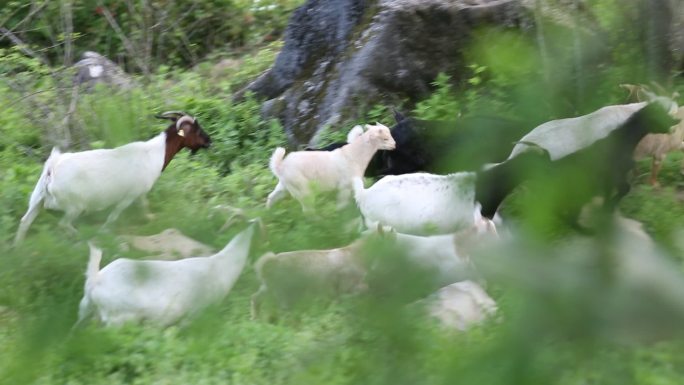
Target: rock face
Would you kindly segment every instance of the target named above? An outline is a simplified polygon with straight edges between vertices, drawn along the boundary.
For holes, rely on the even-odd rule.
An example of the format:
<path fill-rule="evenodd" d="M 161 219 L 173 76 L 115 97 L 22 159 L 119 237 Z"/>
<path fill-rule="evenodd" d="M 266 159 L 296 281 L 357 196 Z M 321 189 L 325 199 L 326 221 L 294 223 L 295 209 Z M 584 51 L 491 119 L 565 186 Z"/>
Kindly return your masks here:
<path fill-rule="evenodd" d="M 103 56 L 95 52 L 87 51 L 82 55 L 82 59 L 75 63 L 74 66 L 78 71 L 74 79 L 74 84 L 82 85 L 88 89 L 92 88 L 95 84 L 102 83 L 120 89 L 130 89 L 134 84 L 133 79 L 127 74 L 115 63 Z"/>
<path fill-rule="evenodd" d="M 463 68 L 462 48 L 469 41 L 473 27 L 489 24 L 507 28 L 524 28 L 532 24 L 525 7 L 519 0 L 310 0 L 294 13 L 286 30 L 284 46 L 273 67 L 245 88 L 268 100 L 263 107 L 265 115 L 276 117 L 282 122 L 292 143 L 309 143 L 319 130 L 328 125 L 332 127 L 361 115 L 365 109 L 376 103 L 397 104 L 403 99 L 416 100 L 430 94 L 430 84 L 439 72 L 449 73 L 457 80 Z"/>

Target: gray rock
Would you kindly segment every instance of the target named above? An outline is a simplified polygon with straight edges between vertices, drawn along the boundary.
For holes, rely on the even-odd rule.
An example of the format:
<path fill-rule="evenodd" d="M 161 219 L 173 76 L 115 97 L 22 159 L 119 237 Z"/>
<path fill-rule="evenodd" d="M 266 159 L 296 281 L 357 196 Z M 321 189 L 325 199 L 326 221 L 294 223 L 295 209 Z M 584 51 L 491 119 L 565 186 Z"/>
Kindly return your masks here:
<path fill-rule="evenodd" d="M 125 235 L 120 236 L 120 248 L 128 252 L 130 245 L 135 249 L 149 253 L 154 253 L 154 255 L 148 258 L 154 260 L 175 260 L 183 258 L 207 256 L 212 255 L 215 251 L 209 246 L 187 236 L 177 229 L 173 228 L 169 228 L 157 234 L 147 236 Z"/>
<path fill-rule="evenodd" d="M 360 117 L 374 104 L 399 105 L 404 101 L 415 102 L 427 96 L 432 90 L 431 83 L 440 71 L 449 74 L 455 83 L 462 79 L 464 72 L 463 47 L 469 43 L 474 28 L 489 25 L 502 29 L 522 30 L 538 41 L 534 21 L 561 26 L 571 32 L 582 50 L 577 62 L 569 63 L 564 70 L 583 73 L 577 81 L 575 101 L 579 103 L 586 98 L 592 85 L 592 71 L 596 66 L 610 64 L 615 31 L 604 31 L 584 0 L 309 0 L 294 13 L 286 30 L 284 46 L 272 67 L 235 96 L 239 99 L 248 90 L 265 99 L 262 109 L 263 115 L 280 119 L 292 144 L 311 143 L 326 125 L 332 129 L 347 129 L 342 124 Z M 684 23 L 684 0 L 629 0 L 623 8 L 629 38 L 643 37 L 629 43 L 644 53 L 646 67 L 654 80 L 667 81 L 663 76 L 684 67 L 684 34 L 681 27 Z M 545 50 L 541 56 L 554 54 Z"/>
<path fill-rule="evenodd" d="M 75 63 L 74 66 L 77 70 L 74 80 L 75 84 L 83 86 L 90 90 L 96 84 L 101 83 L 119 89 L 131 89 L 134 85 L 134 81 L 131 76 L 124 72 L 117 64 L 103 56 L 95 52 L 87 51 L 82 55 L 82 59 Z"/>
<path fill-rule="evenodd" d="M 531 25 L 526 9 L 519 0 L 368 0 L 310 0 L 293 14 L 285 34 L 285 44 L 274 66 L 245 88 L 268 100 L 261 109 L 265 115 L 276 117 L 282 122 L 292 143 L 306 143 L 323 127 L 336 125 L 359 116 L 374 103 L 397 104 L 403 99 L 416 100 L 430 94 L 430 84 L 439 72 L 447 72 L 457 79 L 463 68 L 462 47 L 469 39 L 472 28 L 487 23 L 504 27 L 523 28 Z"/>

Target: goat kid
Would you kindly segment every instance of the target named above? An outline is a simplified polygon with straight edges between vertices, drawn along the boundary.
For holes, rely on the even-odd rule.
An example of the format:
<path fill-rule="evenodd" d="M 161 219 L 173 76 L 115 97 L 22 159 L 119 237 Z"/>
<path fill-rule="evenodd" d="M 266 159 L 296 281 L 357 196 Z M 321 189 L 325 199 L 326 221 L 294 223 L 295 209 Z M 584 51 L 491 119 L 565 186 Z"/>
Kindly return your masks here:
<path fill-rule="evenodd" d="M 164 132 L 145 142 L 134 142 L 112 149 L 101 149 L 72 153 L 61 153 L 57 148 L 53 149 L 45 164 L 39 179 L 30 197 L 28 210 L 22 218 L 15 239 L 15 245 L 22 241 L 31 224 L 42 207 L 66 212 L 59 224 L 75 233 L 72 222 L 84 212 L 103 210 L 114 206 L 106 221 L 105 226 L 117 219 L 121 212 L 136 199 L 145 195 L 151 188 L 172 159 L 183 148 L 189 148 L 193 154 L 200 149 L 210 147 L 211 140 L 194 117 L 182 112 L 166 112 L 156 117 L 173 121 Z"/>
<path fill-rule="evenodd" d="M 115 326 L 130 322 L 146 321 L 162 326 L 169 326 L 188 316 L 195 314 L 206 307 L 223 299 L 229 292 L 237 280 L 245 265 L 256 225 L 252 223 L 249 227 L 238 234 L 220 251 L 212 256 L 189 258 L 174 261 L 117 259 L 100 270 L 102 251 L 90 243 L 90 256 L 86 273 L 84 295 L 80 303 L 78 325 L 94 315 L 107 326 Z"/>
<path fill-rule="evenodd" d="M 378 149 L 392 150 L 396 146 L 388 128 L 381 124 L 366 125 L 366 131 L 362 134 L 357 136 L 348 144 L 332 151 L 304 151 L 292 152 L 285 156 L 286 150 L 280 147 L 275 150 L 270 161 L 270 169 L 279 180 L 277 186 L 269 195 L 267 201 L 267 207 L 271 207 L 276 201 L 281 199 L 289 192 L 294 198 L 298 200 L 305 212 L 313 211 L 314 188 L 317 192 L 338 191 L 338 207 L 346 206 L 352 195 L 352 180 L 356 177 L 362 177 L 367 166 L 373 156 Z"/>

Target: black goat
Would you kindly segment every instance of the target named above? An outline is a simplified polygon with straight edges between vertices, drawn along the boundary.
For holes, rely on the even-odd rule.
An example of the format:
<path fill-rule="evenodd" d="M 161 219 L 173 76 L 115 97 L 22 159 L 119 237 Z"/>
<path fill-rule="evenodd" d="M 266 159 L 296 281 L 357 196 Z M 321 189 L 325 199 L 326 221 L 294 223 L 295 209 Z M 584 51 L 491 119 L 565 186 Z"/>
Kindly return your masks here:
<path fill-rule="evenodd" d="M 396 150 L 379 152 L 380 162 L 379 175 L 395 175 L 421 171 L 441 174 L 457 171 L 471 171 L 478 170 L 485 164 L 504 160 L 510 152 L 516 140 L 527 132 L 528 126 L 520 122 L 493 116 L 482 116 L 462 117 L 455 121 L 430 121 L 407 118 L 395 112 L 397 123 L 390 131 L 397 144 Z"/>
<path fill-rule="evenodd" d="M 378 151 L 366 170 L 366 177 L 378 177 L 388 175 L 397 175 L 422 171 L 436 173 L 444 173 L 479 169 L 483 164 L 501 161 L 509 154 L 515 141 L 527 132 L 527 124 L 498 117 L 477 116 L 460 118 L 455 121 L 432 121 L 408 118 L 395 111 L 396 124 L 391 129 L 391 133 L 396 143 L 396 149 L 392 151 Z M 336 142 L 320 148 L 306 150 L 330 151 L 345 145 L 347 142 Z"/>
<path fill-rule="evenodd" d="M 532 179 L 537 182 L 534 186 L 535 201 L 539 201 L 540 194 L 544 194 L 544 201 L 551 206 L 545 210 L 551 210 L 575 225 L 582 206 L 598 195 L 604 198 L 604 208 L 611 212 L 631 188 L 627 177 L 635 164 L 632 155 L 637 144 L 647 133 L 666 133 L 679 121 L 673 118 L 658 103 L 650 103 L 630 116 L 624 123 L 604 138 L 596 141 L 591 145 L 552 162 L 547 152 L 539 147 L 533 147 L 514 157 L 478 173 L 476 192 L 476 200 L 482 204 L 482 215 L 492 219 L 503 199 L 522 181 Z"/>

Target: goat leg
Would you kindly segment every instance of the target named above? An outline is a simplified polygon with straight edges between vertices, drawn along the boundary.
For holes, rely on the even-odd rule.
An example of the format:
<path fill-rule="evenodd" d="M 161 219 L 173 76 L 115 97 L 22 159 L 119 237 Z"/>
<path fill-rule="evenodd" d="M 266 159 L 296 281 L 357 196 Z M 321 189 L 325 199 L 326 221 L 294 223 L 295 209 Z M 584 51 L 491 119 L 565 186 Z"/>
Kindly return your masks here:
<path fill-rule="evenodd" d="M 659 172 L 662 166 L 663 157 L 661 156 L 654 156 L 652 162 L 651 173 L 649 181 L 650 185 L 657 188 L 660 187 L 659 182 L 658 184 L 657 177 Z"/>

